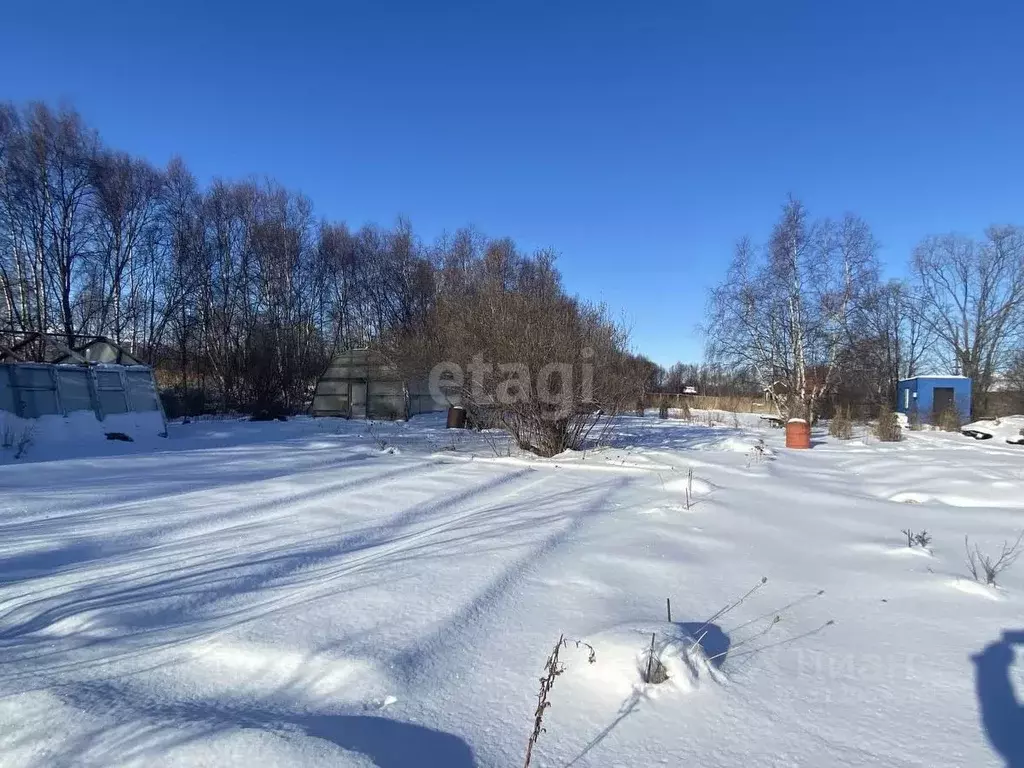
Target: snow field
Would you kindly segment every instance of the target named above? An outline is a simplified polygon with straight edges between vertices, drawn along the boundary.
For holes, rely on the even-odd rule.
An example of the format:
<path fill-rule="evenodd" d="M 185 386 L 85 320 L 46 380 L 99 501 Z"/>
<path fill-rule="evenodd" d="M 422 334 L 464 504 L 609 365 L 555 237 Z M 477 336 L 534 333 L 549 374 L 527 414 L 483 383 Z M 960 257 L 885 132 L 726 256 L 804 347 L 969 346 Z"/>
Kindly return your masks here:
<path fill-rule="evenodd" d="M 541 460 L 524 455 L 497 456 L 478 434 L 446 432 L 437 417 L 375 426 L 331 420 L 274 423 L 216 422 L 174 425 L 163 443 L 105 445 L 97 458 L 68 445 L 0 467 L 0 653 L 0 766 L 165 765 L 519 766 L 522 762 L 544 660 L 561 632 L 595 647 L 595 664 L 572 645 L 561 653 L 567 671 L 556 680 L 534 766 L 781 765 L 1000 766 L 1024 746 L 992 722 L 992 713 L 1014 717 L 998 684 L 1000 665 L 971 659 L 1021 626 L 1024 565 L 1007 572 L 997 589 L 966 580 L 962 536 L 995 548 L 1024 525 L 1024 455 L 1019 448 L 935 433 L 912 433 L 903 443 L 837 442 L 817 435 L 811 452 L 785 451 L 781 434 L 747 418 L 739 426 L 622 418 L 602 448 Z M 659 686 L 643 683 L 640 671 L 652 633 L 670 678 Z M 907 549 L 901 528 L 929 531 L 929 550 Z M 1010 666 L 1008 684 L 1024 693 L 1019 666 Z M 709 619 L 753 588 L 753 594 L 709 624 Z"/>

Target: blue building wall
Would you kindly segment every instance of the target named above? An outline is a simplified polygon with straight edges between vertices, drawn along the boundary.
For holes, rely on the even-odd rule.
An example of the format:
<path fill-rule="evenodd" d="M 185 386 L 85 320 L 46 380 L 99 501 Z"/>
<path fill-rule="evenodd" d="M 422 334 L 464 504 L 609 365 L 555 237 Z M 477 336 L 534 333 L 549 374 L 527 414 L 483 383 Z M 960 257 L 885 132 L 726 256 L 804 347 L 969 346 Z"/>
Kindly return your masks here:
<path fill-rule="evenodd" d="M 971 379 L 960 376 L 921 376 L 899 381 L 897 397 L 897 411 L 908 415 L 915 407 L 923 421 L 927 422 L 931 420 L 934 404 L 934 389 L 939 388 L 952 388 L 956 406 L 964 420 L 970 420 L 972 390 Z"/>

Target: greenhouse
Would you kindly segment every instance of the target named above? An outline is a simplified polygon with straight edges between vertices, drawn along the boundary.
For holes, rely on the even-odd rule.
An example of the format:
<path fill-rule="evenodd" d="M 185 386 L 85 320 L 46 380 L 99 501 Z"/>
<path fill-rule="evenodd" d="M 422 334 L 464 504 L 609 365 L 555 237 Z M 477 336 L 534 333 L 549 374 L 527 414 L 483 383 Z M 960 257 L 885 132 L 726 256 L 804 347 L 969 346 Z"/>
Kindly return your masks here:
<path fill-rule="evenodd" d="M 76 350 L 65 349 L 58 359 L 75 362 L 36 362 L 17 358 L 24 355 L 24 348 L 8 353 L 0 364 L 0 426 L 6 433 L 30 431 L 39 439 L 73 439 L 115 433 L 128 437 L 166 435 L 166 421 L 157 392 L 152 369 L 145 365 L 96 362 L 86 359 L 95 355 L 101 359 L 118 359 L 133 363 L 138 362 L 107 340 L 98 340 Z"/>

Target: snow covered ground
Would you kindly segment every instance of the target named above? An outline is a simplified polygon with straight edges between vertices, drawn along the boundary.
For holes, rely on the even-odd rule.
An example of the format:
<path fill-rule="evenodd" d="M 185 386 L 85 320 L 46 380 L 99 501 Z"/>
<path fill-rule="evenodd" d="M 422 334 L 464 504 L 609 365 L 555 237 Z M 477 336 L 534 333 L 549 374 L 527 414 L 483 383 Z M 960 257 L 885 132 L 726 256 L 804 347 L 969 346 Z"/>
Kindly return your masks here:
<path fill-rule="evenodd" d="M 696 421 L 622 418 L 601 449 L 545 460 L 514 455 L 495 436 L 445 431 L 438 417 L 384 425 L 301 419 L 284 423 L 206 422 L 170 426 L 169 438 L 49 449 L 31 445 L 19 461 L 5 454 L 0 475 L 0 766 L 520 766 L 530 731 L 543 664 L 560 633 L 594 646 L 595 664 L 572 643 L 560 652 L 566 671 L 556 679 L 534 766 L 1024 766 L 1024 672 L 1015 660 L 1024 644 L 1024 559 L 1004 574 L 997 589 L 966 579 L 963 535 L 990 552 L 1024 528 L 1024 448 L 939 433 L 912 433 L 899 445 L 862 439 L 841 443 L 815 433 L 813 451 L 785 451 L 780 430 L 762 430 L 755 415 L 714 427 Z M 656 687 L 640 680 L 651 633 L 671 677 Z M 930 533 L 930 548 L 907 548 L 903 528 Z M 707 622 L 752 589 L 739 606 Z"/>

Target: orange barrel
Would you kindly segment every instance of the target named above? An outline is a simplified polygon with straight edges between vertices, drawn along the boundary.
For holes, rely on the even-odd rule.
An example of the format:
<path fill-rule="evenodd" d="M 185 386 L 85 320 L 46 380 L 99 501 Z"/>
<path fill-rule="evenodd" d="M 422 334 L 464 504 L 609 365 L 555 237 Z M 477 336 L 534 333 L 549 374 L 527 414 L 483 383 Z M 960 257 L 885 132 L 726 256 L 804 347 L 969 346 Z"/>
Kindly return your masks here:
<path fill-rule="evenodd" d="M 788 420 L 785 427 L 786 433 L 786 448 L 807 449 L 811 448 L 810 433 L 810 426 L 807 421 L 803 419 L 796 418 Z"/>
<path fill-rule="evenodd" d="M 446 428 L 464 428 L 466 424 L 466 410 L 462 407 L 458 406 L 454 406 L 449 408 L 447 415 L 447 419 Z"/>

